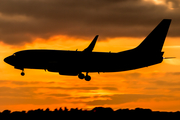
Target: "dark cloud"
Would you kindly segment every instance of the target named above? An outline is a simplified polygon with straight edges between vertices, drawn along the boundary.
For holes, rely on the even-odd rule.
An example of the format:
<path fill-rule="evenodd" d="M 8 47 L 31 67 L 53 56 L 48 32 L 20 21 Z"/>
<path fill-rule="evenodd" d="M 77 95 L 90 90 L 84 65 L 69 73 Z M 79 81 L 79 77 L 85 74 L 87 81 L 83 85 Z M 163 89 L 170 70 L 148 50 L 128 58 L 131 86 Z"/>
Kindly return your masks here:
<path fill-rule="evenodd" d="M 180 86 L 180 82 L 166 81 L 161 80 L 157 80 L 153 82 L 151 82 L 159 86 L 168 86 L 166 87 L 170 86 L 168 87 L 173 86 Z"/>
<path fill-rule="evenodd" d="M 115 87 L 104 87 L 101 89 L 108 90 L 114 90 L 112 91 L 117 90 L 119 90 Z"/>
<path fill-rule="evenodd" d="M 180 25 L 179 21 L 180 19 L 179 15 L 180 11 L 178 6 L 179 2 L 178 0 L 166 0 L 167 3 L 172 2 L 175 9 L 170 11 L 167 6 L 163 5 L 156 5 L 151 2 L 146 2 L 142 0 L 77 0 L 76 1 L 70 0 L 66 1 L 62 0 L 1 0 L 0 9 L 0 40 L 6 43 L 11 44 L 17 44 L 25 42 L 29 42 L 35 38 L 44 38 L 46 39 L 54 35 L 66 35 L 81 38 L 91 38 L 98 33 L 102 38 L 113 37 L 145 37 L 161 20 L 165 18 L 169 18 L 173 19 L 170 32 L 169 32 L 168 36 L 180 36 Z"/>
<path fill-rule="evenodd" d="M 65 102 L 63 100 L 59 100 L 52 98 L 48 97 L 50 98 L 21 98 L 15 97 L 17 98 L 13 97 L 15 98 L 4 97 L 2 98 L 0 98 L 0 105 L 13 105 L 22 104 L 20 105 L 24 104 L 28 104 L 39 105 L 46 105 L 57 104 L 61 102 Z"/>
<path fill-rule="evenodd" d="M 70 88 L 62 87 L 43 87 L 41 88 L 54 89 L 68 90 L 96 90 L 100 89 L 107 90 L 114 90 L 112 91 L 117 90 L 119 90 L 115 87 L 101 87 L 103 88 L 95 87 L 68 87 Z"/>
<path fill-rule="evenodd" d="M 180 88 L 178 86 L 177 88 L 175 87 L 173 88 L 171 88 L 169 89 L 172 94 L 172 92 L 175 93 L 175 92 L 178 93 L 180 92 Z M 179 99 L 180 99 L 180 98 L 179 97 Z"/>
<path fill-rule="evenodd" d="M 167 72 L 166 75 L 180 75 L 180 72 Z"/>
<path fill-rule="evenodd" d="M 3 83 L 3 85 L 10 84 L 21 85 L 19 86 L 26 85 L 35 85 L 42 84 L 40 85 L 45 84 L 49 85 L 52 84 L 56 83 L 54 82 L 47 82 L 33 81 L 30 82 L 26 81 L 19 81 L 5 80 L 0 80 L 0 84 L 2 85 Z"/>
<path fill-rule="evenodd" d="M 68 90 L 98 90 L 100 88 L 96 87 L 68 87 L 70 88 L 62 87 L 41 87 L 44 88 L 51 89 L 55 89 Z"/>
<path fill-rule="evenodd" d="M 28 85 L 32 84 L 30 85 L 35 84 L 33 85 L 40 84 L 44 84 L 42 83 L 51 84 L 49 82 L 45 83 L 47 82 L 32 82 L 18 81 L 9 81 L 10 83 L 18 85 Z"/>
<path fill-rule="evenodd" d="M 157 90 L 159 88 L 151 87 L 146 87 L 148 88 L 144 88 L 144 90 Z"/>
<path fill-rule="evenodd" d="M 59 97 L 66 97 L 70 95 L 68 94 L 48 94 L 48 96 L 52 96 Z"/>

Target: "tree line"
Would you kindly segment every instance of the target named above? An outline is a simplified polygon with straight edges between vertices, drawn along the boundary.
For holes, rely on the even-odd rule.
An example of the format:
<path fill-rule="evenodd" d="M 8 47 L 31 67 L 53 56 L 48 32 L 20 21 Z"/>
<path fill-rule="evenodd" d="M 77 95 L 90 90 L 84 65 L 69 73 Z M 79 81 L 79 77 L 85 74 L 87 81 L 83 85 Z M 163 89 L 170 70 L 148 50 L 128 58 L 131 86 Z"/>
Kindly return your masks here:
<path fill-rule="evenodd" d="M 107 108 L 101 107 L 96 107 L 91 110 L 84 110 L 76 108 L 72 108 L 68 110 L 66 107 L 64 109 L 60 108 L 58 109 L 54 109 L 52 112 L 48 107 L 46 110 L 40 109 L 25 111 L 15 111 L 11 112 L 10 110 L 5 110 L 1 112 L 0 113 L 0 119 L 5 120 L 14 120 L 12 119 L 21 120 L 62 120 L 67 119 L 65 120 L 76 119 L 100 119 L 143 119 L 178 119 L 180 115 L 180 113 L 179 111 L 175 112 L 167 112 L 153 111 L 150 109 L 137 108 L 135 109 L 119 109 L 114 111 L 112 108 L 108 107 Z"/>

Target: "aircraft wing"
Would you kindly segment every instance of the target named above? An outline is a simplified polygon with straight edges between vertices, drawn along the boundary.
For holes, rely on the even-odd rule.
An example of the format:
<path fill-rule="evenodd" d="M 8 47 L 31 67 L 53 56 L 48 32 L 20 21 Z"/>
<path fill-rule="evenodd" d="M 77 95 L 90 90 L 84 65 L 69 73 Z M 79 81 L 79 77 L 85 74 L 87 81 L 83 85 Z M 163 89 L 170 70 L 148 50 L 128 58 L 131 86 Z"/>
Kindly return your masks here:
<path fill-rule="evenodd" d="M 87 48 L 82 51 L 84 52 L 92 52 L 92 50 L 93 50 L 99 35 L 96 35 L 92 42 L 91 43 Z"/>

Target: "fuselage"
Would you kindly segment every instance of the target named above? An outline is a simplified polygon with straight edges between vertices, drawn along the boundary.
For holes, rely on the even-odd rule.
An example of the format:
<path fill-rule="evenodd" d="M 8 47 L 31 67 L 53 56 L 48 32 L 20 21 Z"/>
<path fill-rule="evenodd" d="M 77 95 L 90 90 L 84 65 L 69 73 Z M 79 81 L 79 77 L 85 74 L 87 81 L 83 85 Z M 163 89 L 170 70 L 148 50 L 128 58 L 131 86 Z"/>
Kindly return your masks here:
<path fill-rule="evenodd" d="M 15 68 L 20 69 L 26 68 L 33 69 L 43 69 L 47 70 L 51 72 L 57 72 L 66 74 L 66 72 L 74 74 L 78 74 L 80 72 L 113 72 L 130 70 L 148 66 L 162 62 L 163 58 L 162 57 L 162 53 L 157 54 L 148 54 L 148 55 L 135 49 L 130 49 L 132 50 L 129 50 L 117 53 L 105 52 L 97 52 L 85 53 L 81 51 L 76 51 L 54 50 L 28 50 L 20 51 L 15 53 L 11 56 L 7 57 L 6 62 L 14 66 Z M 12 60 L 7 61 L 8 58 Z"/>

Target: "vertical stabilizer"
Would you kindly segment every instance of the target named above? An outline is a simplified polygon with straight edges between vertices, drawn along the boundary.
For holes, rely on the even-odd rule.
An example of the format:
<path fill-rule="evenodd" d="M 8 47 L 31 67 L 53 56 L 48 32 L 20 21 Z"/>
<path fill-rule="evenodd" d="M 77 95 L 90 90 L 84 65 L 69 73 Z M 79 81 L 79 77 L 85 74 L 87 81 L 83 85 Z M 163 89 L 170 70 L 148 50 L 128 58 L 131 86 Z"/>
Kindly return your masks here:
<path fill-rule="evenodd" d="M 166 36 L 171 22 L 171 19 L 163 19 L 157 26 L 144 40 L 136 49 L 141 50 L 145 52 L 161 52 Z"/>

